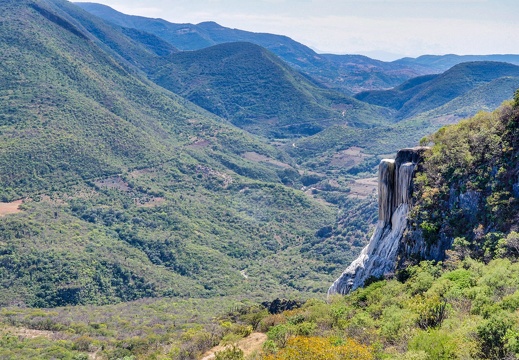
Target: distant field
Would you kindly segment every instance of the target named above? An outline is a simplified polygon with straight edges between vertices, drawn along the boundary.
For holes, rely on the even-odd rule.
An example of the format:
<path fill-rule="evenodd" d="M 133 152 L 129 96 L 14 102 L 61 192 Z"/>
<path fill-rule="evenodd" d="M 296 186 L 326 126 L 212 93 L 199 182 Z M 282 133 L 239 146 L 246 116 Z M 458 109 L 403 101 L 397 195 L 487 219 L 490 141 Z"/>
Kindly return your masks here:
<path fill-rule="evenodd" d="M 22 211 L 18 208 L 23 202 L 23 200 L 13 201 L 15 202 L 5 203 L 0 203 L 0 217 L 2 217 L 6 215 L 13 214 L 21 212 Z"/>
<path fill-rule="evenodd" d="M 349 185 L 350 189 L 350 193 L 349 193 L 348 197 L 352 198 L 361 199 L 365 199 L 372 194 L 376 193 L 378 185 L 378 178 L 374 177 L 372 178 L 358 179 L 353 182 Z"/>

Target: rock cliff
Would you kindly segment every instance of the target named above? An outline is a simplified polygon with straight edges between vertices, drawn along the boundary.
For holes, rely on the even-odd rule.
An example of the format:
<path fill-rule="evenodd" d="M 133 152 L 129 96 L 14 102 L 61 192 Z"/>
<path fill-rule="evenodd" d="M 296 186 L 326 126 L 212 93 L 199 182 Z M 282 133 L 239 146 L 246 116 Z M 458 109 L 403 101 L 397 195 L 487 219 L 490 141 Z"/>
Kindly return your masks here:
<path fill-rule="evenodd" d="M 418 147 L 400 150 L 394 160 L 390 159 L 383 159 L 379 166 L 379 187 L 378 191 L 379 211 L 379 219 L 375 230 L 368 244 L 362 251 L 358 258 L 354 260 L 328 290 L 328 294 L 346 294 L 355 289 L 364 285 L 365 281 L 372 277 L 379 278 L 394 272 L 397 264 L 399 252 L 407 252 L 410 248 L 402 249 L 410 245 L 402 243 L 403 236 L 407 226 L 407 215 L 412 203 L 412 182 L 414 174 L 427 147 Z"/>

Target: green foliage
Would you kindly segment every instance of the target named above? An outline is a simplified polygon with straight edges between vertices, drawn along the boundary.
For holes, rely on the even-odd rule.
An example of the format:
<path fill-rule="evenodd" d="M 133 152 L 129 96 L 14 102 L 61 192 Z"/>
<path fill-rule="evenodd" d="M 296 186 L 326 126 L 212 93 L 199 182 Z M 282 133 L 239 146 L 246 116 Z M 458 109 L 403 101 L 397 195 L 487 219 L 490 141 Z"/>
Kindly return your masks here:
<path fill-rule="evenodd" d="M 278 138 L 312 135 L 333 124 L 348 122 L 362 125 L 385 121 L 384 111 L 338 93 L 316 86 L 313 82 L 292 69 L 273 54 L 259 46 L 243 42 L 229 42 L 197 51 L 182 52 L 169 56 L 167 65 L 156 68 L 150 76 L 152 80 L 163 87 L 184 97 L 210 112 L 229 120 L 234 124 L 253 133 Z M 347 120 L 340 110 L 349 108 Z"/>
<path fill-rule="evenodd" d="M 231 346 L 233 347 L 228 347 L 225 349 L 221 351 L 216 352 L 215 355 L 215 360 L 245 360 L 243 351 L 235 346 Z"/>
<path fill-rule="evenodd" d="M 449 333 L 444 330 L 431 330 L 419 332 L 410 342 L 408 348 L 412 351 L 422 351 L 428 355 L 428 359 L 448 360 L 457 358 L 456 351 L 457 353 L 457 342 Z"/>
<path fill-rule="evenodd" d="M 512 341 L 512 337 L 509 331 L 513 325 L 513 322 L 507 313 L 499 312 L 494 314 L 477 327 L 477 334 L 481 342 L 481 352 L 484 358 L 493 359 L 503 359 L 507 354 L 508 350 L 505 346 L 508 341 Z"/>
<path fill-rule="evenodd" d="M 513 235 L 509 235 L 508 241 L 503 239 L 510 231 L 516 221 L 514 214 L 519 210 L 519 203 L 514 195 L 515 173 L 517 158 L 517 138 L 519 134 L 516 125 L 519 113 L 509 105 L 505 104 L 493 113 L 481 113 L 456 125 L 445 127 L 424 141 L 433 145 L 423 165 L 423 172 L 416 177 L 415 184 L 417 202 L 410 216 L 414 226 L 422 231 L 423 236 L 429 244 L 437 244 L 440 240 L 439 233 L 444 238 L 453 238 L 455 252 L 462 258 L 469 256 L 489 260 L 500 255 L 514 255 Z"/>
<path fill-rule="evenodd" d="M 88 359 L 88 355 L 78 351 L 74 347 L 71 341 L 63 341 L 65 340 L 55 341 L 42 337 L 37 337 L 33 339 L 24 339 L 8 332 L 0 332 L 0 357 L 7 360 L 26 359 L 42 359 L 49 360 L 53 359 L 74 360 L 84 360 Z"/>
<path fill-rule="evenodd" d="M 322 291 L 333 278 L 332 274 L 321 271 L 331 266 L 328 260 L 304 261 L 300 249 L 303 244 L 311 243 L 317 230 L 335 221 L 336 207 L 318 203 L 301 192 L 282 185 L 279 175 L 282 169 L 294 169 L 287 155 L 144 79 L 130 63 L 145 66 L 159 57 L 114 28 L 80 10 L 68 2 L 56 0 L 29 7 L 26 1 L 8 1 L 1 9 L 0 47 L 5 57 L 0 72 L 0 197 L 8 201 L 26 198 L 23 212 L 0 219 L 0 304 L 39 307 L 94 304 L 101 305 L 161 296 L 217 296 L 246 293 L 253 297 L 291 292 L 313 293 Z M 272 162 L 249 160 L 246 154 L 253 154 L 252 158 L 267 159 Z M 76 32 L 97 40 L 87 41 Z"/>
<path fill-rule="evenodd" d="M 267 354 L 284 353 L 279 350 L 289 346 L 291 340 L 298 336 L 298 324 L 315 324 L 310 336 L 324 337 L 339 343 L 346 338 L 353 339 L 362 344 L 372 344 L 377 350 L 377 357 L 387 359 L 499 359 L 516 356 L 518 352 L 519 332 L 516 311 L 518 307 L 519 280 L 519 264 L 505 259 L 494 259 L 487 264 L 467 258 L 454 269 L 448 269 L 432 262 L 423 262 L 418 266 L 410 267 L 404 283 L 394 279 L 375 282 L 344 297 L 333 297 L 326 303 L 310 299 L 301 309 L 287 311 L 277 316 L 276 320 L 265 318 L 263 322 L 273 324 L 268 331 L 269 340 L 263 347 Z"/>
<path fill-rule="evenodd" d="M 507 259 L 491 259 L 496 255 L 514 257 L 513 234 L 507 235 L 516 215 L 512 166 L 517 156 L 517 109 L 506 106 L 494 115 L 480 114 L 473 120 L 443 130 L 426 140 L 434 143 L 428 169 L 417 181 L 422 190 L 415 220 L 429 238 L 458 222 L 468 226 L 449 234 L 469 242 L 471 252 L 489 263 L 485 266 L 467 258 L 457 271 L 443 276 L 438 265 L 426 263 L 409 271 L 405 285 L 395 280 L 378 281 L 344 299 L 334 299 L 329 306 L 318 300 L 283 315 L 269 315 L 259 307 L 249 306 L 222 319 L 210 319 L 247 299 L 262 300 L 266 297 L 297 294 L 305 298 L 324 291 L 338 270 L 364 242 L 375 211 L 374 202 L 344 201 L 345 185 L 353 173 L 370 172 L 379 158 L 372 156 L 343 172 L 310 172 L 306 165 L 322 170 L 326 161 L 320 154 L 357 145 L 372 145 L 371 153 L 382 154 L 422 133 L 384 138 L 380 134 L 404 134 L 410 129 L 430 129 L 438 125 L 418 117 L 392 126 L 385 121 L 395 112 L 365 104 L 315 86 L 263 50 L 244 44 L 222 46 L 198 53 L 173 55 L 181 64 L 171 70 L 157 52 L 172 50 L 154 39 L 104 24 L 62 0 L 40 1 L 30 8 L 24 1 L 7 1 L 1 7 L 0 47 L 3 56 L 0 77 L 0 198 L 5 201 L 26 198 L 21 212 L 0 218 L 0 298 L 2 323 L 17 331 L 25 328 L 44 332 L 45 337 L 31 339 L 2 333 L 1 358 L 83 358 L 96 350 L 105 358 L 197 358 L 222 340 L 231 342 L 259 328 L 269 333 L 265 348 L 273 353 L 299 337 L 338 348 L 350 338 L 365 344 L 375 344 L 381 355 L 391 357 L 391 349 L 404 356 L 466 356 L 477 347 L 486 358 L 517 350 L 517 329 L 505 315 L 517 310 L 518 266 Z M 278 147 L 271 146 L 146 80 L 138 68 L 150 71 L 153 66 L 166 81 L 176 68 L 179 79 L 201 87 L 178 90 L 208 108 L 252 132 L 274 135 L 308 135 L 334 124 L 341 124 L 306 140 L 287 143 L 293 156 L 306 162 L 300 166 Z M 204 73 L 215 69 L 210 57 L 240 60 L 243 67 L 226 67 L 206 78 L 224 97 L 207 93 L 207 85 L 191 81 L 195 73 L 184 69 L 201 55 Z M 487 215 L 460 204 L 451 214 L 447 198 L 454 183 L 457 193 L 480 195 Z M 308 195 L 294 188 L 313 184 L 321 195 Z M 263 90 L 254 69 L 268 80 L 270 92 L 257 94 Z M 470 345 L 456 349 L 451 346 L 455 335 Z M 487 321 L 500 313 L 496 328 Z M 332 183 L 329 175 L 344 175 Z M 242 78 L 252 70 L 248 83 Z"/>

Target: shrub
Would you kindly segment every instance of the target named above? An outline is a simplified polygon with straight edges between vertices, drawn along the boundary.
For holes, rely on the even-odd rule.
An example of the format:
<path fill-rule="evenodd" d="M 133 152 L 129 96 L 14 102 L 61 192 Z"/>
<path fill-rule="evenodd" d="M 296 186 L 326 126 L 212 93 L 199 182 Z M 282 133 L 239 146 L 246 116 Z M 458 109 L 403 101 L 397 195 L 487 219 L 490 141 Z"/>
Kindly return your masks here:
<path fill-rule="evenodd" d="M 244 360 L 244 355 L 243 351 L 239 348 L 235 345 L 226 348 L 223 350 L 215 353 L 215 360 Z"/>
<path fill-rule="evenodd" d="M 480 341 L 480 349 L 482 357 L 489 359 L 501 359 L 505 357 L 507 353 L 507 350 L 505 346 L 507 342 L 506 336 L 508 331 L 512 328 L 513 320 L 504 312 L 500 312 L 492 315 L 492 316 L 477 327 L 477 335 Z"/>
<path fill-rule="evenodd" d="M 298 336 L 289 340 L 286 347 L 273 354 L 265 356 L 264 360 L 337 360 L 341 359 L 356 360 L 370 360 L 374 359 L 374 355 L 369 347 L 362 345 L 351 339 L 344 341 L 335 342 L 330 339 L 318 337 L 306 337 Z"/>
<path fill-rule="evenodd" d="M 440 360 L 451 360 L 457 358 L 456 353 L 457 345 L 453 338 L 449 334 L 442 330 L 433 329 L 435 330 L 421 331 L 409 342 L 409 349 L 415 351 L 427 353 L 429 359 Z"/>

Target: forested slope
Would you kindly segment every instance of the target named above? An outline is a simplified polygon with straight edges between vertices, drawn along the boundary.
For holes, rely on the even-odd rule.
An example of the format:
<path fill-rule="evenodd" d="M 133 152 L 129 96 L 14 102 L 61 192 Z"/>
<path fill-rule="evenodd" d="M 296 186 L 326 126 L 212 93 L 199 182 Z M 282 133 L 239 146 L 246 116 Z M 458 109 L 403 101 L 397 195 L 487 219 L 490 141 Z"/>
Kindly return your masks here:
<path fill-rule="evenodd" d="M 42 1 L 8 1 L 1 7 L 0 46 L 2 50 L 0 100 L 0 183 L 2 202 L 24 199 L 21 212 L 0 218 L 0 304 L 44 307 L 83 304 L 103 304 L 159 296 L 215 296 L 248 292 L 254 297 L 264 293 L 321 291 L 330 275 L 324 270 L 333 264 L 315 260 L 303 261 L 299 248 L 313 239 L 318 229 L 335 221 L 333 205 L 318 203 L 301 192 L 283 185 L 281 180 L 289 174 L 296 183 L 300 177 L 289 157 L 187 101 L 148 81 L 137 69 L 145 62 L 130 63 L 131 57 L 123 59 L 96 36 L 102 36 L 132 47 L 131 53 L 157 59 L 158 55 L 139 42 L 100 23 L 78 8 L 71 17 L 70 4 L 60 0 Z M 283 272 L 272 264 L 285 264 Z"/>
<path fill-rule="evenodd" d="M 332 297 L 326 302 L 310 300 L 300 308 L 286 310 L 276 314 L 259 316 L 255 307 L 247 308 L 232 315 L 237 324 L 251 324 L 250 320 L 254 314 L 258 329 L 267 333 L 268 339 L 263 348 L 265 359 L 292 359 L 297 354 L 314 358 L 335 356 L 342 351 L 341 345 L 348 344 L 352 359 L 515 359 L 519 353 L 519 320 L 517 316 L 519 289 L 519 236 L 518 232 L 519 188 L 518 170 L 519 164 L 519 90 L 513 102 L 508 102 L 492 113 L 481 113 L 456 125 L 444 127 L 421 142 L 431 146 L 414 181 L 413 208 L 409 218 L 411 225 L 403 239 L 411 249 L 417 236 L 423 236 L 430 247 L 439 242 L 447 242 L 453 246 L 446 252 L 444 262 L 420 261 L 419 255 L 408 257 L 395 274 L 390 274 L 384 279 L 372 279 L 365 287 L 345 296 Z"/>

